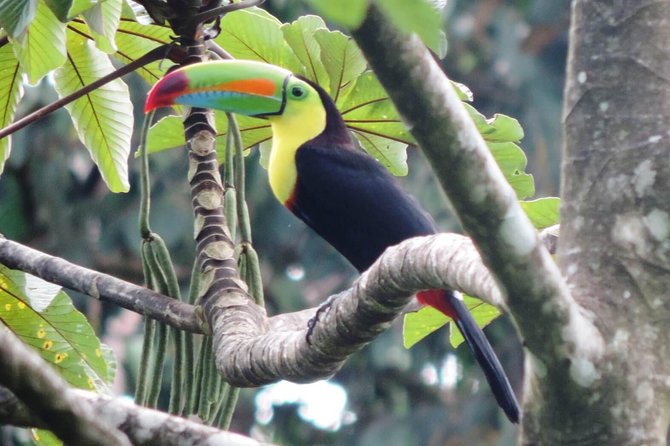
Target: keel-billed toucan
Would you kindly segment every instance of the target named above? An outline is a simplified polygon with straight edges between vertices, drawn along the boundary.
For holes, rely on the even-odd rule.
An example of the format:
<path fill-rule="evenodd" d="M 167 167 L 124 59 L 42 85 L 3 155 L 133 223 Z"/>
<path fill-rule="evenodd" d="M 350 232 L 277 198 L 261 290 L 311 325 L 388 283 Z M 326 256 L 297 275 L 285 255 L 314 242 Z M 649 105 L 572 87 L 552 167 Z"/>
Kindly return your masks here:
<path fill-rule="evenodd" d="M 149 111 L 159 107 L 180 104 L 215 109 L 268 119 L 272 126 L 273 140 L 269 164 L 269 181 L 274 195 L 290 210 L 347 258 L 360 271 L 364 271 L 389 247 L 411 237 L 437 233 L 435 224 L 414 199 L 402 190 L 385 168 L 356 144 L 331 98 L 317 85 L 276 66 L 250 61 L 217 61 L 191 65 L 171 72 L 156 84 L 149 93 L 145 109 Z M 453 292 L 446 290 L 430 290 L 417 293 L 418 302 L 432 306 L 452 317 L 483 370 L 497 400 L 511 421 L 517 422 L 519 417 L 518 403 L 505 374 L 493 350 L 461 299 Z"/>

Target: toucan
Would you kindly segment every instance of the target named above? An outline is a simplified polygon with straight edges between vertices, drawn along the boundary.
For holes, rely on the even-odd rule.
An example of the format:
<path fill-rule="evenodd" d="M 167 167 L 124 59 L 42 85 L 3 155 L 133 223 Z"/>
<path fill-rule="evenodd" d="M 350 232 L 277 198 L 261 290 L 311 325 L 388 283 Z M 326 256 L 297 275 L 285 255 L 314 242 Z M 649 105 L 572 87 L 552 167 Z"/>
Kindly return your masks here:
<path fill-rule="evenodd" d="M 174 70 L 155 84 L 148 94 L 145 111 L 176 104 L 215 109 L 270 120 L 273 136 L 268 172 L 270 187 L 278 200 L 343 255 L 360 272 L 367 270 L 385 249 L 411 237 L 433 234 L 438 232 L 434 221 L 379 162 L 358 146 L 329 95 L 317 84 L 277 66 L 254 61 L 227 60 L 197 63 Z M 517 423 L 519 419 L 519 406 L 507 377 L 495 353 L 458 293 L 448 290 L 428 290 L 417 293 L 419 303 L 431 306 L 452 318 L 485 374 L 496 400 L 512 422 Z"/>

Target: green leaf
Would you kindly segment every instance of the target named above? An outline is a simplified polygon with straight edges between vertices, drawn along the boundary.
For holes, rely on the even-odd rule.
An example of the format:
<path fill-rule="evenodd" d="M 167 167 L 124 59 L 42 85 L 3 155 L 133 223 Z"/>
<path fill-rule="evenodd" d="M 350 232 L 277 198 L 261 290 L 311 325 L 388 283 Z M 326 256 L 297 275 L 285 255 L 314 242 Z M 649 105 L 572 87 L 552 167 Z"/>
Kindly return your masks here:
<path fill-rule="evenodd" d="M 436 9 L 434 5 L 428 0 L 415 0 L 411 1 L 401 0 L 377 0 L 376 3 L 379 7 L 398 28 L 408 33 L 416 33 L 431 50 L 438 54 L 442 54 L 445 50 L 444 43 L 444 39 L 441 34 L 442 16 L 442 12 Z"/>
<path fill-rule="evenodd" d="M 463 101 L 472 102 L 474 98 L 471 90 L 465 85 L 461 83 L 453 81 L 450 81 L 456 92 L 460 100 Z"/>
<path fill-rule="evenodd" d="M 465 107 L 483 138 L 487 144 L 507 180 L 514 190 L 518 199 L 524 199 L 533 196 L 535 192 L 534 181 L 532 175 L 524 173 L 527 161 L 524 151 L 514 142 L 523 138 L 524 132 L 518 121 L 505 115 L 497 114 L 491 119 L 487 119 L 470 104 L 464 103 Z"/>
<path fill-rule="evenodd" d="M 45 0 L 45 2 L 54 14 L 60 21 L 65 23 L 74 17 L 108 0 Z"/>
<path fill-rule="evenodd" d="M 534 183 L 532 175 L 527 174 L 523 173 L 518 173 L 506 178 L 514 190 L 516 194 L 518 199 L 523 199 L 531 197 L 535 194 L 535 190 Z"/>
<path fill-rule="evenodd" d="M 72 0 L 45 0 L 46 4 L 53 13 L 60 21 L 65 23 L 68 19 L 69 12 L 72 5 Z"/>
<path fill-rule="evenodd" d="M 450 318 L 432 307 L 426 306 L 416 312 L 410 312 L 405 315 L 403 325 L 403 343 L 405 348 L 410 348 L 417 343 L 450 321 Z M 489 324 L 501 314 L 496 308 L 473 297 L 463 295 L 465 304 L 470 311 L 478 326 L 483 328 Z M 454 348 L 459 346 L 464 340 L 458 329 L 452 329 L 450 333 L 450 342 Z"/>
<path fill-rule="evenodd" d="M 57 436 L 50 431 L 42 429 L 32 429 L 33 439 L 37 446 L 61 446 L 63 443 L 59 440 Z"/>
<path fill-rule="evenodd" d="M 506 142 L 502 143 L 496 142 L 488 142 L 487 144 L 491 152 L 503 174 L 507 177 L 523 172 L 527 164 L 527 159 L 525 154 L 521 148 L 516 144 L 512 142 Z"/>
<path fill-rule="evenodd" d="M 36 350 L 44 360 L 54 366 L 68 383 L 79 388 L 108 392 L 110 372 L 101 344 L 85 317 L 74 307 L 69 297 L 57 286 L 20 271 L 10 270 L 0 264 L 0 321 L 16 334 L 22 341 Z"/>
<path fill-rule="evenodd" d="M 141 57 L 150 51 L 163 44 L 170 43 L 171 39 L 172 31 L 167 27 L 152 25 L 143 25 L 131 20 L 126 19 L 122 19 L 119 24 L 115 37 L 116 45 L 118 50 L 114 55 L 115 58 L 127 64 Z M 165 61 L 157 61 L 144 66 L 137 71 L 140 77 L 152 85 L 163 76 L 172 63 Z"/>
<path fill-rule="evenodd" d="M 184 130 L 181 118 L 175 115 L 170 115 L 160 119 L 150 127 L 147 137 L 147 153 L 154 153 L 179 147 L 184 147 L 186 143 L 185 138 Z M 136 157 L 140 154 L 138 150 Z"/>
<path fill-rule="evenodd" d="M 18 61 L 14 55 L 12 49 L 8 44 L 0 48 L 0 128 L 3 128 L 12 122 L 14 117 L 17 105 L 23 95 L 20 65 Z M 10 154 L 11 148 L 11 135 L 4 138 L 0 139 L 0 175 L 3 171 L 5 163 Z"/>
<path fill-rule="evenodd" d="M 330 0 L 307 0 L 310 6 L 321 15 L 330 20 L 350 29 L 355 29 L 359 27 L 365 17 L 369 0 L 340 0 L 336 1 Z"/>
<path fill-rule="evenodd" d="M 479 327 L 483 328 L 490 324 L 494 320 L 502 314 L 497 309 L 497 308 L 482 301 L 476 298 L 464 295 L 464 301 L 476 322 Z M 465 340 L 458 329 L 452 329 L 450 332 L 450 342 L 454 348 L 458 347 Z"/>
<path fill-rule="evenodd" d="M 272 136 L 272 131 L 268 121 L 241 115 L 236 115 L 236 119 L 239 127 L 242 138 L 243 148 L 248 149 L 260 143 L 271 140 Z M 215 121 L 217 130 L 216 141 L 217 158 L 220 163 L 224 162 L 227 131 L 228 125 L 226 114 L 222 112 L 217 112 L 215 116 Z"/>
<path fill-rule="evenodd" d="M 147 148 L 149 154 L 184 146 L 186 145 L 183 126 L 181 118 L 175 115 L 170 115 L 161 119 L 149 129 Z M 270 140 L 272 136 L 270 125 L 267 121 L 240 115 L 236 115 L 242 137 L 243 147 L 247 149 L 261 142 Z M 217 129 L 216 140 L 217 157 L 219 162 L 223 162 L 226 142 L 227 126 L 227 119 L 225 113 L 217 111 L 215 115 L 215 125 Z"/>
<path fill-rule="evenodd" d="M 556 197 L 547 197 L 529 201 L 521 201 L 520 204 L 533 224 L 536 229 L 541 229 L 558 224 L 560 219 L 559 217 L 560 199 Z"/>
<path fill-rule="evenodd" d="M 11 40 L 14 51 L 21 65 L 23 71 L 27 76 L 30 83 L 34 85 L 44 76 L 54 69 L 63 65 L 66 60 L 66 44 L 65 25 L 61 23 L 44 3 L 40 2 L 37 7 L 35 17 L 29 28 L 20 37 Z"/>
<path fill-rule="evenodd" d="M 90 9 L 101 5 L 110 0 L 44 0 L 54 14 L 60 21 L 64 23 L 84 12 L 86 12 Z M 112 1 L 116 2 L 119 0 L 114 0 Z"/>
<path fill-rule="evenodd" d="M 472 106 L 469 104 L 463 103 L 472 118 L 479 132 L 486 141 L 499 142 L 513 142 L 520 141 L 524 135 L 523 129 L 517 120 L 508 116 L 500 114 L 495 114 L 493 118 L 488 120 Z"/>
<path fill-rule="evenodd" d="M 320 85 L 329 85 L 329 78 L 328 73 L 321 60 L 321 48 L 318 42 L 314 38 L 315 32 L 320 29 L 326 29 L 326 25 L 320 17 L 309 15 L 303 16 L 290 24 L 284 24 L 281 28 L 285 39 L 290 46 L 304 67 L 301 74 Z"/>
<path fill-rule="evenodd" d="M 393 175 L 400 176 L 404 176 L 408 174 L 407 157 L 407 144 L 373 134 L 355 131 L 354 134 L 365 150 L 389 170 Z"/>
<path fill-rule="evenodd" d="M 414 141 L 401 121 L 395 108 L 377 79 L 371 71 L 366 71 L 344 89 L 339 101 L 338 107 L 348 127 L 352 130 L 363 147 L 389 169 L 395 175 L 407 175 L 406 154 L 406 146 Z"/>
<path fill-rule="evenodd" d="M 360 75 L 367 68 L 367 63 L 360 50 L 353 40 L 349 37 L 338 31 L 330 31 L 326 29 L 319 29 L 315 31 L 313 36 L 321 47 L 321 60 L 329 76 L 330 80 L 329 91 L 334 101 L 338 101 L 339 95 L 342 88 L 346 86 Z"/>
<path fill-rule="evenodd" d="M 109 1 L 107 0 L 72 0 L 70 8 L 68 12 L 68 18 L 72 18 L 85 11 L 93 7 L 100 2 Z"/>
<path fill-rule="evenodd" d="M 127 86 L 118 78 L 91 92 L 66 106 L 80 139 L 89 151 L 111 192 L 126 192 L 129 188 L 127 164 L 133 127 L 133 113 Z M 78 90 L 105 75 L 111 73 L 114 69 L 108 57 L 94 46 L 92 42 L 71 31 L 68 36 L 68 61 L 65 66 L 57 70 L 54 77 L 56 89 L 61 98 Z"/>
<path fill-rule="evenodd" d="M 99 49 L 106 53 L 111 54 L 117 51 L 115 41 L 115 37 L 120 21 L 122 6 L 125 0 L 106 0 L 103 2 L 99 3 L 82 13 L 91 31 Z"/>
<path fill-rule="evenodd" d="M 23 33 L 33 20 L 35 16 L 38 3 L 38 0 L 0 0 L 0 25 L 8 34 L 11 38 L 17 38 Z"/>
<path fill-rule="evenodd" d="M 409 312 L 404 315 L 403 322 L 403 344 L 406 349 L 410 348 L 430 334 L 447 324 L 451 319 L 439 311 L 429 306 L 426 306 L 415 312 Z"/>
<path fill-rule="evenodd" d="M 299 72 L 302 65 L 285 39 L 281 28 L 282 24 L 275 18 L 257 8 L 250 8 L 225 15 L 221 22 L 222 31 L 215 41 L 233 56 L 238 59 L 256 60 L 265 62 L 283 67 L 293 72 Z"/>

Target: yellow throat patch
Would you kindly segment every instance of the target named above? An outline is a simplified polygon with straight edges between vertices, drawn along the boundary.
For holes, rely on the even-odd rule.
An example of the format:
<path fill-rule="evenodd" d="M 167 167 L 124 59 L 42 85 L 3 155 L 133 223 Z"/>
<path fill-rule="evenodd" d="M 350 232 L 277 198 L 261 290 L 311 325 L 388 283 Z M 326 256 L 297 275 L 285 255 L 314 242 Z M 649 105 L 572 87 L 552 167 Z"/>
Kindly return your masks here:
<path fill-rule="evenodd" d="M 297 150 L 305 143 L 322 133 L 326 125 L 326 115 L 324 107 L 317 91 L 300 79 L 292 78 L 287 87 L 289 93 L 296 84 L 302 87 L 306 93 L 304 97 L 294 98 L 288 95 L 285 108 L 282 114 L 269 117 L 273 133 L 273 139 L 268 171 L 270 186 L 277 199 L 284 205 L 290 199 L 297 181 L 297 172 L 295 158 Z"/>

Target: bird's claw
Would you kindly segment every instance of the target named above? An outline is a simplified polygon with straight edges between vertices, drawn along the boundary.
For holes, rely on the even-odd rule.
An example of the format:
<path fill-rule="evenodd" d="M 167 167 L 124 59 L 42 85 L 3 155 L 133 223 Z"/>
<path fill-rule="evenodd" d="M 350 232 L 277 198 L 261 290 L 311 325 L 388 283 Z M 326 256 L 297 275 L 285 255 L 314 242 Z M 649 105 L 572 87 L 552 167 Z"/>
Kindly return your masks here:
<path fill-rule="evenodd" d="M 307 328 L 306 341 L 308 345 L 312 345 L 310 338 L 311 338 L 314 329 L 319 321 L 319 316 L 329 310 L 337 296 L 331 296 L 323 303 L 319 306 L 314 317 L 310 318 L 307 323 Z"/>

